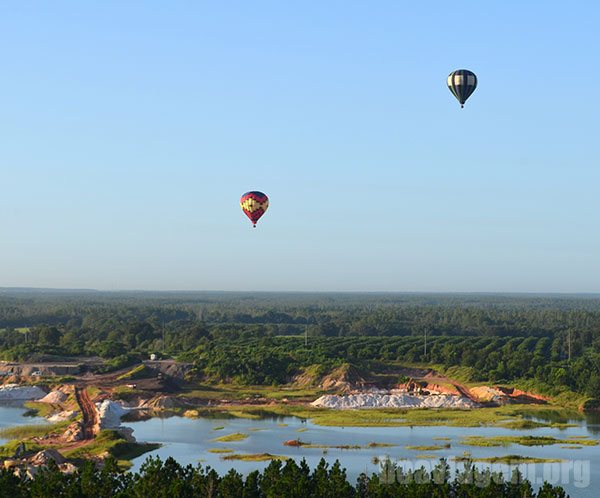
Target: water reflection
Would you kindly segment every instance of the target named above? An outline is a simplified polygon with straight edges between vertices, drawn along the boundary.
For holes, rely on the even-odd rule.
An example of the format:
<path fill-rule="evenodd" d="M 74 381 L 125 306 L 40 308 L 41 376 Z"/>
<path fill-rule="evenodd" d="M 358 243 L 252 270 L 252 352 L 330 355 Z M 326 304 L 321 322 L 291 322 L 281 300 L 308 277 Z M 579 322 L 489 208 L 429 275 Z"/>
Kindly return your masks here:
<path fill-rule="evenodd" d="M 589 462 L 590 487 L 581 490 L 572 483 L 565 487 L 572 496 L 593 497 L 598 495 L 590 490 L 600 483 L 600 446 L 571 445 L 567 448 L 560 445 L 534 446 L 509 445 L 497 447 L 482 447 L 465 445 L 466 436 L 548 436 L 560 439 L 593 437 L 599 429 L 597 416 L 586 417 L 578 413 L 550 413 L 545 409 L 543 421 L 563 424 L 572 423 L 573 427 L 542 427 L 526 430 L 520 430 L 495 427 L 466 428 L 462 427 L 358 427 L 324 427 L 292 417 L 271 417 L 258 420 L 234 418 L 207 418 L 191 419 L 182 417 L 156 418 L 129 424 L 138 440 L 163 443 L 162 447 L 151 453 L 164 459 L 171 456 L 183 464 L 208 465 L 222 474 L 233 468 L 242 473 L 266 467 L 269 462 L 254 462 L 222 459 L 226 455 L 268 453 L 298 460 L 304 459 L 314 468 L 322 457 L 331 463 L 338 459 L 347 470 L 348 476 L 352 482 L 363 472 L 370 474 L 379 471 L 379 462 L 388 457 L 405 465 L 412 465 L 436 462 L 441 456 L 450 460 L 463 457 L 466 451 L 474 458 L 500 457 L 512 454 L 536 458 L 553 458 L 575 462 Z M 217 437 L 234 433 L 243 433 L 246 437 L 240 441 L 230 442 L 215 441 Z M 314 446 L 284 446 L 284 441 L 299 440 Z M 134 461 L 134 471 L 147 458 L 147 454 Z M 538 474 L 543 475 L 541 464 L 537 464 Z M 374 443 L 385 443 L 391 446 L 384 447 Z M 489 464 L 476 464 L 482 468 Z M 214 453 L 215 450 L 229 453 Z"/>

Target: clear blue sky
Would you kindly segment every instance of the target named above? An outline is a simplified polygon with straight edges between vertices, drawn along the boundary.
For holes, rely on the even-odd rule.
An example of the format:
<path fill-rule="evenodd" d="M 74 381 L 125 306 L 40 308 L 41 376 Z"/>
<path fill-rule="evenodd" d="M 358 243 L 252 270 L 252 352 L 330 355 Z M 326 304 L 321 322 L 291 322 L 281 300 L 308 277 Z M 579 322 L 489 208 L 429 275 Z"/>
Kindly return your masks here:
<path fill-rule="evenodd" d="M 234 1 L 230 2 L 89 1 L 1 2 L 0 6 L 0 286 L 79 287 L 117 289 L 496 291 L 600 292 L 600 63 L 600 4 L 592 1 L 419 2 L 389 1 Z M 479 87 L 462 111 L 445 85 L 449 71 L 465 67 L 478 73 Z M 268 193 L 272 205 L 255 230 L 239 209 L 238 196 L 253 188 Z"/>

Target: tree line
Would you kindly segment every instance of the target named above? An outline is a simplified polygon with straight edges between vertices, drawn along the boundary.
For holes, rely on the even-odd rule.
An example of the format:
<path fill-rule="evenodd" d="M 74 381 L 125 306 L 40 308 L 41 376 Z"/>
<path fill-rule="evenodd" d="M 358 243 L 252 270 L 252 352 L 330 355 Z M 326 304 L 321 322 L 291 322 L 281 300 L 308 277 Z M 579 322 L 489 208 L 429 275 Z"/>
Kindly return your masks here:
<path fill-rule="evenodd" d="M 592 296 L 568 297 L 534 296 L 362 294 L 140 293 L 125 293 L 6 291 L 0 293 L 0 357 L 9 360 L 31 360 L 62 356 L 98 356 L 105 359 L 105 370 L 117 369 L 138 362 L 154 352 L 194 362 L 199 377 L 245 384 L 284 384 L 303 368 L 314 365 L 329 369 L 346 361 L 369 370 L 377 370 L 393 363 L 429 363 L 470 368 L 474 380 L 497 382 L 534 379 L 558 389 L 567 388 L 596 398 L 600 397 L 600 300 Z M 305 335 L 309 340 L 309 347 L 304 347 Z"/>
<path fill-rule="evenodd" d="M 254 471 L 245 476 L 233 469 L 221 477 L 214 469 L 179 465 L 172 457 L 163 462 L 158 458 L 148 458 L 138 473 L 124 473 L 120 471 L 115 460 L 108 459 L 100 471 L 90 461 L 74 474 L 62 474 L 54 464 L 42 471 L 33 479 L 18 478 L 12 471 L 0 469 L 0 496 L 14 498 L 53 498 L 59 496 L 73 498 L 146 498 L 150 496 L 158 498 L 282 498 L 444 498 L 456 496 L 507 498 L 564 498 L 566 494 L 562 488 L 545 483 L 536 492 L 517 470 L 510 477 L 492 473 L 488 470 L 480 471 L 467 462 L 464 469 L 452 477 L 447 463 L 443 460 L 429 473 L 423 468 L 412 471 L 390 473 L 389 468 L 380 475 L 361 474 L 354 485 L 349 482 L 345 471 L 337 461 L 331 466 L 322 460 L 312 471 L 304 460 L 300 462 L 274 460 L 262 471 Z"/>

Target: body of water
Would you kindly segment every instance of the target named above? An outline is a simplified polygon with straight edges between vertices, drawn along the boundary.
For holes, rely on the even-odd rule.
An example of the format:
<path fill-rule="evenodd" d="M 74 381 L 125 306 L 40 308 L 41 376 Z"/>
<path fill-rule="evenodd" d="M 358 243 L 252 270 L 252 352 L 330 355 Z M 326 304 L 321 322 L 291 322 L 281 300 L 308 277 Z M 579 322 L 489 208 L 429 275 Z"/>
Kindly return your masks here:
<path fill-rule="evenodd" d="M 40 424 L 48 424 L 48 422 L 42 417 L 23 416 L 28 412 L 23 406 L 24 401 L 2 401 L 0 404 L 0 428 L 11 427 L 19 425 Z M 0 444 L 3 444 L 6 440 L 0 438 Z"/>
<path fill-rule="evenodd" d="M 466 436 L 550 436 L 563 439 L 572 438 L 600 439 L 600 416 L 569 420 L 577 426 L 562 429 L 554 428 L 541 428 L 526 430 L 513 430 L 494 427 L 473 428 L 455 427 L 360 427 L 324 427 L 294 417 L 254 420 L 238 418 L 228 419 L 192 419 L 181 417 L 157 418 L 124 424 L 133 428 L 138 441 L 162 443 L 162 447 L 133 460 L 133 470 L 137 471 L 148 456 L 172 457 L 182 464 L 210 466 L 222 474 L 233 468 L 242 473 L 265 468 L 269 462 L 249 462 L 221 459 L 226 454 L 212 453 L 208 449 L 229 449 L 238 454 L 269 453 L 299 460 L 304 458 L 311 467 L 315 467 L 322 457 L 331 464 L 337 460 L 346 468 L 350 481 L 354 482 L 360 473 L 375 473 L 381 470 L 375 459 L 389 458 L 406 468 L 432 468 L 440 457 L 448 458 L 450 465 L 462 469 L 462 463 L 453 464 L 450 460 L 469 452 L 473 458 L 512 455 L 560 459 L 564 462 L 553 464 L 529 464 L 521 467 L 526 477 L 536 485 L 545 480 L 563 486 L 572 497 L 595 498 L 600 495 L 600 446 L 582 446 L 578 449 L 563 448 L 559 445 L 537 446 L 476 447 L 460 444 Z M 24 417 L 26 411 L 20 402 L 2 402 L 0 406 L 0 428 L 33 423 L 47 423 L 42 417 Z M 361 449 L 310 448 L 284 446 L 283 441 L 297 439 L 313 444 L 333 446 L 346 445 L 360 445 Z M 215 442 L 215 438 L 237 432 L 249 435 L 245 440 L 233 442 Z M 450 444 L 450 448 L 433 451 L 408 450 L 405 446 L 426 446 Z M 368 447 L 369 443 L 384 443 L 396 445 L 392 447 Z M 505 475 L 511 471 L 507 466 L 495 465 L 493 469 L 502 471 Z M 434 455 L 435 459 L 423 458 L 423 454 Z M 476 464 L 481 468 L 490 464 Z"/>
<path fill-rule="evenodd" d="M 233 468 L 242 473 L 266 467 L 269 462 L 251 462 L 223 460 L 224 454 L 208 452 L 212 448 L 229 449 L 236 453 L 269 453 L 299 460 L 304 458 L 312 468 L 323 458 L 330 463 L 339 460 L 353 483 L 361 472 L 369 474 L 381 471 L 375 458 L 382 460 L 388 457 L 406 468 L 424 466 L 428 469 L 432 468 L 440 457 L 447 458 L 450 464 L 462 470 L 463 464 L 450 462 L 453 457 L 461 457 L 467 451 L 474 458 L 514 455 L 562 459 L 562 463 L 546 464 L 528 464 L 520 467 L 534 485 L 546 481 L 563 486 L 571 496 L 591 498 L 600 495 L 600 446 L 582 446 L 578 449 L 564 448 L 559 445 L 537 446 L 476 447 L 460 444 L 466 436 L 550 436 L 561 439 L 574 438 L 597 439 L 600 428 L 597 419 L 579 419 L 570 421 L 577 426 L 562 429 L 552 428 L 540 428 L 528 430 L 513 430 L 494 427 L 475 428 L 453 427 L 363 427 L 359 428 L 323 427 L 292 417 L 256 420 L 240 419 L 189 419 L 181 417 L 170 417 L 129 423 L 137 440 L 162 443 L 162 447 L 133 461 L 135 471 L 149 455 L 159 455 L 163 460 L 170 456 L 183 464 L 210 466 L 222 474 Z M 361 445 L 361 449 L 310 448 L 284 446 L 283 441 L 297 439 L 314 444 L 334 446 L 345 445 Z M 237 432 L 248 434 L 246 440 L 234 442 L 215 442 L 214 438 Z M 426 446 L 450 444 L 450 448 L 433 451 L 409 450 L 405 446 Z M 510 473 L 509 465 L 494 465 L 492 469 Z M 392 447 L 367 447 L 371 443 L 384 443 L 397 445 Z M 423 454 L 437 457 L 424 459 Z M 450 438 L 445 441 L 433 438 Z M 483 463 L 477 467 L 491 466 Z"/>

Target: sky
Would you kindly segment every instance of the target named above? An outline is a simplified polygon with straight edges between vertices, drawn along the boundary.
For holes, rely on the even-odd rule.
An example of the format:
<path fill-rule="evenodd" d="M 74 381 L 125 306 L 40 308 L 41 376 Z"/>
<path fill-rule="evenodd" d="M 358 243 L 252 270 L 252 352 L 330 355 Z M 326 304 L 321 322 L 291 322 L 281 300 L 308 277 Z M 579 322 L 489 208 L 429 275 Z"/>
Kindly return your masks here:
<path fill-rule="evenodd" d="M 419 2 L 342 0 L 289 2 L 271 1 L 45 1 L 0 2 L 0 286 L 164 290 L 600 292 L 600 179 L 599 98 L 600 3 L 592 1 Z M 461 67 L 476 72 L 480 84 L 462 111 L 446 86 L 446 75 Z M 270 197 L 270 207 L 255 230 L 239 208 L 239 196 L 248 190 L 261 190 Z"/>

